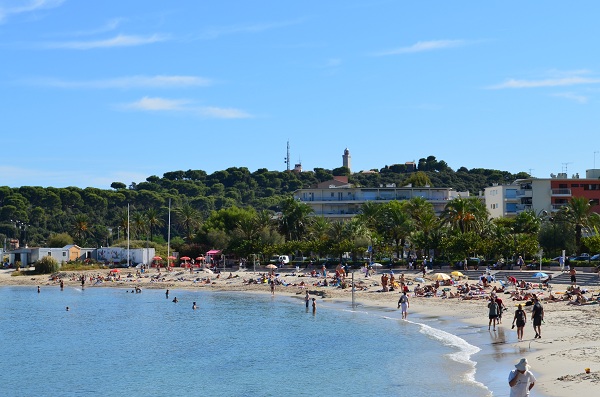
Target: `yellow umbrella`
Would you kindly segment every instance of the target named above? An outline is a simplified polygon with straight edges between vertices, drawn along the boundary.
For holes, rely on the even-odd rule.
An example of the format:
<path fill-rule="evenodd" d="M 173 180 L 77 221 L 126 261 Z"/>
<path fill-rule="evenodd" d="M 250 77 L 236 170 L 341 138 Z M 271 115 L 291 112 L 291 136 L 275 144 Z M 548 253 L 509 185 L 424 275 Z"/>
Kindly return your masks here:
<path fill-rule="evenodd" d="M 465 275 L 459 271 L 454 271 L 450 273 L 452 274 L 451 275 L 455 276 L 456 277 L 462 277 Z"/>
<path fill-rule="evenodd" d="M 432 279 L 438 281 L 442 281 L 449 280 L 451 277 L 448 275 L 444 273 L 435 273 L 434 275 L 433 273 Z"/>

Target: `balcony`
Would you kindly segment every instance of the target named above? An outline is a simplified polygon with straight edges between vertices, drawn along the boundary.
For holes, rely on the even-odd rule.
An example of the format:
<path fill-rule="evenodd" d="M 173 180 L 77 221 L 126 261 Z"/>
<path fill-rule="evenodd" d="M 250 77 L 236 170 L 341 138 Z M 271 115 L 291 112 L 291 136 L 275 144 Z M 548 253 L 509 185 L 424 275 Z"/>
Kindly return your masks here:
<path fill-rule="evenodd" d="M 564 203 L 560 204 L 552 204 L 551 209 L 552 207 L 552 211 L 558 211 L 562 209 L 564 207 L 568 205 L 567 203 Z"/>
<path fill-rule="evenodd" d="M 533 193 L 531 189 L 518 189 L 520 190 L 516 190 L 515 194 L 517 198 L 526 197 L 532 197 L 533 195 Z"/>
<path fill-rule="evenodd" d="M 570 197 L 572 196 L 571 189 L 565 188 L 561 188 L 563 189 L 551 189 L 551 196 L 556 197 Z"/>

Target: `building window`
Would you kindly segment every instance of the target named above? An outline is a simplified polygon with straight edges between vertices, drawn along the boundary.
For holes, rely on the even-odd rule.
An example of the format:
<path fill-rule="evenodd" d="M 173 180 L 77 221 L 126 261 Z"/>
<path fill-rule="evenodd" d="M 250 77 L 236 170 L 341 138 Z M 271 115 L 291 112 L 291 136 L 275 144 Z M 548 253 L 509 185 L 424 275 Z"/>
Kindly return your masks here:
<path fill-rule="evenodd" d="M 64 250 L 62 253 L 63 258 L 64 257 L 66 257 L 66 253 L 67 254 Z"/>
<path fill-rule="evenodd" d="M 580 184 L 575 184 L 575 183 L 571 185 L 572 188 L 576 188 L 580 187 Z"/>
<path fill-rule="evenodd" d="M 48 251 L 47 256 L 51 256 L 51 252 L 49 252 Z"/>

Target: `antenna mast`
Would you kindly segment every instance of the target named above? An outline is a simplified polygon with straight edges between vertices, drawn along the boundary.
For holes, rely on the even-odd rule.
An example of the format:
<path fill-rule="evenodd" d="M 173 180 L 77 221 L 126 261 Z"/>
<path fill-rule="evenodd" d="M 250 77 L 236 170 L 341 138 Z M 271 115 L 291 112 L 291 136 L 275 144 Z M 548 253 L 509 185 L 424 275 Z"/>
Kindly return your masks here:
<path fill-rule="evenodd" d="M 287 171 L 290 171 L 290 163 L 291 165 L 290 156 L 290 144 L 288 139 L 287 144 L 287 155 L 284 161 L 286 163 L 287 167 Z"/>

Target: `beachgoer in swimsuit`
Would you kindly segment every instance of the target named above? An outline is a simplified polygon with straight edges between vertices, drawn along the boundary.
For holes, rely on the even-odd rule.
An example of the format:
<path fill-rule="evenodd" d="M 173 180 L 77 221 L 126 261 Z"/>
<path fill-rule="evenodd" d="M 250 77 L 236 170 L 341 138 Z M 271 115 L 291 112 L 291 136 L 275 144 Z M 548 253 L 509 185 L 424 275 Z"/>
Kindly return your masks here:
<path fill-rule="evenodd" d="M 310 295 L 308 291 L 306 291 L 305 298 L 306 309 L 310 308 L 309 307 Z"/>
<path fill-rule="evenodd" d="M 541 338 L 541 326 L 543 319 L 544 315 L 544 311 L 542 306 L 539 300 L 536 295 L 533 295 L 534 304 L 532 310 L 533 327 L 535 332 L 535 338 Z"/>
<path fill-rule="evenodd" d="M 523 338 L 524 327 L 526 323 L 526 314 L 523 308 L 522 304 L 519 304 L 517 309 L 515 312 L 512 325 L 513 329 L 515 326 L 515 321 L 516 323 L 518 340 L 522 342 Z"/>

